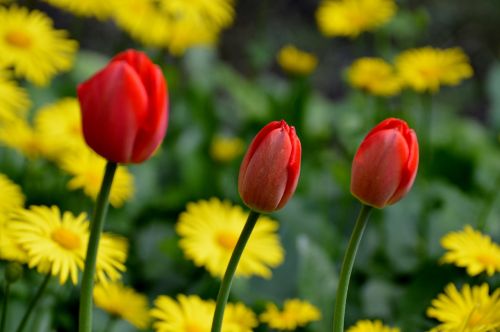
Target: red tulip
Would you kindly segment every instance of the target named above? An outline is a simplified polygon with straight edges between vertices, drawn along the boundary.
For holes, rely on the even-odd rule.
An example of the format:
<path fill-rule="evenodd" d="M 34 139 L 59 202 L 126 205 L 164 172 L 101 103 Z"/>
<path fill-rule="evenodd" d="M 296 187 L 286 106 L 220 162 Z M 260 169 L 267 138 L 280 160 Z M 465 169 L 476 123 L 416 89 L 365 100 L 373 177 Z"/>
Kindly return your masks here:
<path fill-rule="evenodd" d="M 78 97 L 81 105 L 83 134 L 88 145 L 97 153 L 108 160 L 120 163 L 139 163 L 149 158 L 159 145 L 165 136 L 168 119 L 168 99 L 166 83 L 159 67 L 153 64 L 149 58 L 143 53 L 135 50 L 128 50 L 115 56 L 107 66 L 88 80 L 78 86 Z"/>
<path fill-rule="evenodd" d="M 293 127 L 288 126 L 284 120 L 269 123 L 258 133 L 252 142 L 241 164 L 238 182 L 240 196 L 247 206 L 258 212 L 271 212 L 282 208 L 294 193 L 297 185 L 300 171 L 301 145 Z"/>
<path fill-rule="evenodd" d="M 417 138 L 415 133 L 404 120 L 390 118 L 383 121 L 371 130 L 360 145 L 353 161 L 351 179 L 351 193 L 363 203 L 377 208 L 381 208 L 396 203 L 411 189 L 417 173 L 419 155 Z"/>

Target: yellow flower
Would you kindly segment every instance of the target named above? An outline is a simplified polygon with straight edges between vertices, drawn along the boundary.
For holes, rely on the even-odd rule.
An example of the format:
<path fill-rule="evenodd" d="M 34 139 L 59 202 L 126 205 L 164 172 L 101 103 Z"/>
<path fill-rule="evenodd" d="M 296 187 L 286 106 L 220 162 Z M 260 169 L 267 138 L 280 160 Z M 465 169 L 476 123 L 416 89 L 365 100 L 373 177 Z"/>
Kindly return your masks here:
<path fill-rule="evenodd" d="M 22 118 L 18 118 L 6 124 L 0 125 L 0 142 L 6 146 L 16 150 L 29 159 L 34 159 L 45 155 L 46 147 L 45 142 L 42 136 L 40 136 L 27 120 Z"/>
<path fill-rule="evenodd" d="M 282 69 L 287 72 L 292 74 L 303 75 L 307 75 L 315 70 L 318 62 L 317 58 L 314 54 L 300 50 L 292 45 L 287 45 L 281 48 L 277 56 L 277 60 Z"/>
<path fill-rule="evenodd" d="M 121 279 L 122 273 L 126 271 L 125 263 L 127 258 L 128 248 L 128 242 L 126 238 L 111 233 L 103 232 L 100 238 L 96 264 L 96 274 L 95 272 L 96 281 L 104 285 L 111 281 L 113 282 Z"/>
<path fill-rule="evenodd" d="M 100 308 L 113 316 L 119 317 L 127 321 L 138 329 L 146 329 L 149 325 L 150 318 L 149 313 L 148 300 L 146 296 L 140 293 L 136 292 L 133 288 L 127 287 L 120 283 L 110 283 L 106 285 L 98 284 L 94 287 L 93 296 L 96 307 Z"/>
<path fill-rule="evenodd" d="M 20 186 L 13 182 L 6 176 L 4 174 L 0 174 L 0 214 L 4 215 L 8 212 L 16 210 L 23 207 L 25 201 L 25 197 Z"/>
<path fill-rule="evenodd" d="M 211 327 L 213 316 L 215 309 L 215 304 L 212 300 L 206 301 L 195 295 L 186 296 L 181 294 L 177 296 L 177 301 L 170 297 L 166 296 L 159 296 L 155 301 L 155 307 L 151 311 L 151 315 L 156 321 L 153 325 L 155 332 L 209 332 Z M 222 326 L 222 332 L 251 332 L 258 324 L 255 314 L 241 303 L 237 304 L 228 303 L 226 309 Z"/>
<path fill-rule="evenodd" d="M 429 47 L 412 49 L 402 52 L 396 59 L 396 66 L 400 76 L 406 85 L 418 92 L 423 92 L 427 91 L 434 92 L 438 92 L 441 85 L 447 85 L 452 86 L 457 85 L 463 80 L 472 77 L 473 71 L 466 54 L 459 48 L 440 49 Z"/>
<path fill-rule="evenodd" d="M 204 200 L 194 203 L 188 203 L 186 211 L 181 214 L 176 227 L 177 232 L 181 238 L 179 244 L 187 258 L 193 260 L 196 266 L 203 266 L 214 276 L 220 277 L 224 274 L 232 252 L 246 221 L 248 214 L 239 206 L 234 206 L 226 201 L 222 202 L 216 198 L 212 198 L 208 201 Z M 271 268 L 283 263 L 284 253 L 277 233 L 278 223 L 266 217 L 261 216 L 256 225 L 242 255 L 236 272 L 236 276 L 249 276 L 254 275 L 271 278 Z"/>
<path fill-rule="evenodd" d="M 401 81 L 395 72 L 394 68 L 388 63 L 382 59 L 378 58 L 371 58 L 365 57 L 357 60 L 349 67 L 347 74 L 349 83 L 354 87 L 365 91 L 374 95 L 383 96 L 393 96 L 399 93 L 401 89 Z"/>
<path fill-rule="evenodd" d="M 61 284 L 65 283 L 69 277 L 75 286 L 78 281 L 78 274 L 83 268 L 86 253 L 89 234 L 89 222 L 84 212 L 75 217 L 71 212 L 65 212 L 61 215 L 59 208 L 55 206 L 50 207 L 44 206 L 31 206 L 30 208 L 16 211 L 8 225 L 13 231 L 14 240 L 28 253 L 28 264 L 30 268 L 36 267 L 40 273 L 49 273 L 53 276 L 58 276 Z M 96 280 L 100 282 L 114 281 L 120 277 L 120 272 L 125 271 L 126 250 L 128 246 L 126 239 L 103 232 L 99 246 L 96 265 Z"/>
<path fill-rule="evenodd" d="M 233 23 L 234 15 L 234 0 L 160 0 L 160 5 L 165 12 L 173 15 L 186 15 L 190 13 L 196 14 L 207 26 L 215 26 L 219 28 L 224 28 L 229 26 Z"/>
<path fill-rule="evenodd" d="M 124 30 L 134 39 L 147 46 L 160 47 L 166 47 L 171 34 L 171 26 L 169 18 L 159 11 L 153 0 L 120 0 L 120 4 L 113 6 L 112 15 L 118 27 Z"/>
<path fill-rule="evenodd" d="M 20 263 L 26 263 L 28 260 L 28 255 L 26 251 L 16 240 L 16 238 L 12 229 L 9 225 L 11 220 L 6 213 L 0 213 L 0 259 L 12 261 L 16 261 Z"/>
<path fill-rule="evenodd" d="M 69 277 L 74 285 L 78 283 L 78 272 L 83 269 L 84 258 L 86 251 L 86 243 L 88 231 L 88 222 L 86 219 L 86 214 L 82 213 L 76 217 L 69 212 L 65 212 L 61 215 L 59 208 L 55 206 L 50 207 L 40 206 L 32 206 L 28 209 L 18 211 L 11 222 L 11 227 L 15 232 L 15 236 L 18 242 L 28 253 L 28 266 L 31 268 L 36 266 L 41 273 L 49 273 L 54 276 L 58 276 L 61 284 L 65 283 Z"/>
<path fill-rule="evenodd" d="M 400 328 L 394 328 L 383 325 L 383 323 L 379 320 L 372 321 L 368 320 L 360 320 L 353 326 L 348 329 L 347 332 L 400 332 Z"/>
<path fill-rule="evenodd" d="M 395 14 L 397 7 L 394 0 L 323 0 L 316 12 L 316 19 L 321 32 L 326 36 L 331 37 L 339 36 L 352 37 L 356 37 L 364 31 L 372 31 L 388 22 Z"/>
<path fill-rule="evenodd" d="M 318 308 L 308 302 L 297 299 L 289 299 L 284 302 L 283 309 L 281 312 L 274 303 L 268 303 L 264 312 L 259 317 L 262 323 L 267 323 L 272 329 L 283 330 L 294 330 L 299 327 L 304 326 L 313 321 L 319 320 L 321 317 L 321 313 Z"/>
<path fill-rule="evenodd" d="M 95 200 L 99 192 L 105 168 L 106 160 L 98 155 L 85 145 L 75 152 L 61 155 L 59 165 L 63 170 L 74 177 L 68 182 L 68 189 L 73 190 L 82 189 L 86 195 Z M 115 207 L 119 207 L 132 198 L 134 193 L 134 180 L 132 175 L 125 166 L 119 166 L 115 174 L 110 193 L 110 204 Z"/>
<path fill-rule="evenodd" d="M 76 41 L 68 39 L 66 31 L 60 30 L 54 30 L 52 20 L 42 12 L 35 10 L 29 12 L 26 8 L 15 6 L 0 7 L 0 49 L 0 66 L 13 66 L 16 76 L 23 77 L 37 85 L 47 85 L 54 75 L 61 71 L 66 71 L 72 67 L 74 54 L 78 46 Z"/>
<path fill-rule="evenodd" d="M 39 136 L 43 138 L 45 148 L 45 152 L 48 158 L 56 161 L 66 154 L 71 153 L 80 149 L 85 145 L 81 127 L 81 119 L 79 103 L 76 98 L 65 98 L 55 103 L 47 105 L 39 109 L 36 114 L 34 120 L 35 129 Z"/>
<path fill-rule="evenodd" d="M 454 283 L 446 286 L 444 294 L 439 294 L 437 298 L 432 301 L 432 305 L 427 310 L 427 316 L 437 319 L 441 324 L 431 330 L 431 332 L 453 332 L 457 331 L 466 332 L 491 332 L 500 330 L 500 289 L 496 289 L 490 297 L 489 292 L 489 288 L 487 284 L 483 284 L 480 286 L 472 286 L 465 284 L 459 293 Z"/>
<path fill-rule="evenodd" d="M 450 263 L 460 267 L 466 268 L 469 275 L 474 276 L 484 272 L 491 276 L 496 272 L 500 272 L 500 246 L 493 242 L 489 236 L 485 235 L 478 231 L 474 230 L 471 226 L 467 225 L 463 231 L 451 232 L 445 235 L 441 240 L 441 244 L 447 251 L 441 260 L 444 263 Z"/>
<path fill-rule="evenodd" d="M 233 137 L 215 136 L 211 143 L 210 153 L 213 159 L 219 162 L 226 163 L 231 161 L 242 154 L 244 150 L 244 142 L 241 138 Z"/>
<path fill-rule="evenodd" d="M 0 69 L 0 121 L 10 121 L 18 117 L 23 117 L 26 113 L 29 108 L 31 103 L 27 93 L 24 89 L 18 86 L 15 82 L 11 80 L 8 74 L 4 71 Z"/>
<path fill-rule="evenodd" d="M 113 4 L 114 2 L 110 0 L 103 1 L 101 0 L 80 0 L 76 1 L 72 0 L 42 0 L 53 6 L 72 13 L 77 16 L 92 17 L 96 17 L 102 20 L 108 18 Z"/>

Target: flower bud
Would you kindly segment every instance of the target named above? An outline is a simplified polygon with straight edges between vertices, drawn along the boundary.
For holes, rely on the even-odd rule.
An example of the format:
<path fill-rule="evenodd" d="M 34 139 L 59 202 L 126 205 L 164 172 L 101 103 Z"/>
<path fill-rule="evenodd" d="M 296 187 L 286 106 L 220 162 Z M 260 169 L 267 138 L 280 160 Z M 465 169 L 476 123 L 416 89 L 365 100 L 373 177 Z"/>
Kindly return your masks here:
<path fill-rule="evenodd" d="M 107 66 L 88 80 L 78 86 L 78 97 L 81 105 L 83 134 L 86 142 L 94 151 L 109 161 L 121 163 L 139 163 L 149 158 L 164 138 L 167 126 L 168 116 L 168 100 L 166 83 L 159 67 L 153 64 L 149 58 L 143 53 L 135 50 L 129 50 L 119 54 L 113 58 Z"/>
<path fill-rule="evenodd" d="M 271 212 L 282 208 L 294 193 L 297 185 L 300 171 L 301 151 L 301 145 L 294 128 L 289 126 L 283 120 L 269 123 L 254 138 L 241 164 L 238 181 L 239 193 L 245 204 L 252 209 L 259 212 Z"/>
<path fill-rule="evenodd" d="M 351 179 L 351 193 L 363 203 L 378 208 L 393 204 L 400 200 L 411 188 L 416 176 L 419 158 L 418 144 L 415 132 L 409 128 L 405 121 L 393 118 L 389 118 L 381 122 L 369 132 L 359 147 L 353 161 Z"/>

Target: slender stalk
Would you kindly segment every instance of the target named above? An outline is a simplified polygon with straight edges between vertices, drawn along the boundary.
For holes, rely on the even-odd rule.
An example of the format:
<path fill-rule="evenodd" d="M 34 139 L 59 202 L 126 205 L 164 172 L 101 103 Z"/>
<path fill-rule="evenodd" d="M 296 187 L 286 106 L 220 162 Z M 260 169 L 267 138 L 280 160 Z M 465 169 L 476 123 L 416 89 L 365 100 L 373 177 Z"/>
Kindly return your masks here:
<path fill-rule="evenodd" d="M 27 323 L 31 314 L 34 310 L 35 306 L 37 305 L 43 294 L 46 289 L 51 277 L 51 273 L 47 273 L 42 283 L 38 289 L 35 295 L 32 299 L 16 331 L 17 332 L 22 332 L 26 326 Z"/>
<path fill-rule="evenodd" d="M 337 290 L 335 307 L 334 311 L 333 332 L 344 332 L 344 321 L 348 288 L 355 257 L 369 216 L 373 208 L 363 204 L 358 216 L 345 254 L 341 269 L 339 282 Z"/>
<path fill-rule="evenodd" d="M 81 286 L 79 321 L 79 332 L 92 332 L 92 295 L 94 283 L 94 277 L 96 265 L 98 247 L 101 233 L 103 228 L 107 211 L 109 199 L 109 195 L 115 172 L 117 167 L 117 163 L 108 161 L 106 165 L 105 172 L 98 197 L 96 203 L 91 228 Z"/>
<path fill-rule="evenodd" d="M 10 282 L 6 280 L 5 284 L 4 295 L 2 310 L 0 321 L 0 332 L 4 332 L 5 330 L 7 313 L 9 294 L 10 296 Z"/>
<path fill-rule="evenodd" d="M 260 213 L 251 210 L 250 213 L 240 236 L 233 251 L 225 273 L 222 280 L 217 298 L 216 306 L 212 323 L 211 332 L 220 332 L 221 330 L 224 312 L 228 299 L 233 277 L 244 249 L 248 240 L 259 217 Z"/>

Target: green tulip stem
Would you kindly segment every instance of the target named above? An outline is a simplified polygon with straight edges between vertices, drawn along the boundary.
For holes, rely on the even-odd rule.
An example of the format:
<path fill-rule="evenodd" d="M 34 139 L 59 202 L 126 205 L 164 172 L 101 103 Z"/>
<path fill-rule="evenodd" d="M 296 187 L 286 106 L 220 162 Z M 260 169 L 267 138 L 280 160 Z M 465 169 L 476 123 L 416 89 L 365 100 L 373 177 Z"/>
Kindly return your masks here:
<path fill-rule="evenodd" d="M 244 249 L 249 238 L 260 215 L 260 213 L 252 210 L 249 215 L 241 234 L 237 242 L 232 254 L 225 273 L 222 280 L 217 298 L 216 306 L 212 323 L 211 332 L 220 332 L 221 330 L 225 307 L 227 303 L 232 282 L 235 272 Z"/>
<path fill-rule="evenodd" d="M 10 282 L 6 280 L 5 283 L 4 293 L 4 297 L 2 305 L 2 309 L 0 321 L 0 332 L 4 332 L 5 330 L 8 305 L 8 301 L 10 292 Z"/>
<path fill-rule="evenodd" d="M 348 288 L 351 274 L 356 254 L 365 228 L 370 214 L 372 210 L 372 207 L 363 204 L 356 221 L 344 258 L 341 269 L 339 282 L 336 295 L 336 299 L 334 311 L 333 332 L 344 332 L 344 321 Z"/>
<path fill-rule="evenodd" d="M 117 168 L 117 163 L 108 161 L 106 165 L 105 172 L 102 182 L 100 191 L 97 199 L 93 217 L 84 268 L 81 287 L 79 318 L 79 332 L 92 332 L 92 312 L 93 308 L 92 301 L 92 297 L 98 249 L 100 237 L 104 224 L 108 206 L 109 196 L 115 172 Z"/>
<path fill-rule="evenodd" d="M 42 283 L 39 287 L 35 295 L 30 302 L 26 311 L 16 331 L 17 332 L 22 332 L 26 326 L 27 323 L 35 307 L 38 303 L 47 287 L 48 284 L 51 278 L 51 274 L 50 273 L 51 272 L 47 273 Z"/>

